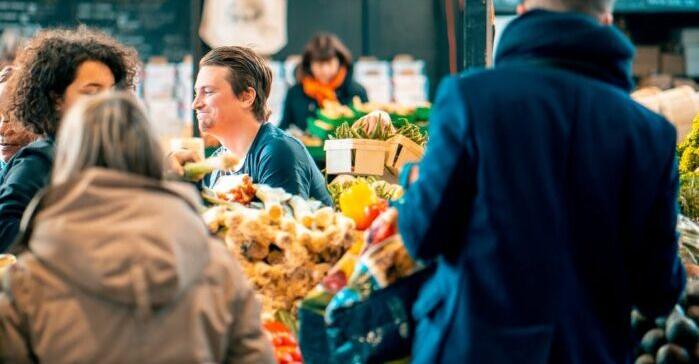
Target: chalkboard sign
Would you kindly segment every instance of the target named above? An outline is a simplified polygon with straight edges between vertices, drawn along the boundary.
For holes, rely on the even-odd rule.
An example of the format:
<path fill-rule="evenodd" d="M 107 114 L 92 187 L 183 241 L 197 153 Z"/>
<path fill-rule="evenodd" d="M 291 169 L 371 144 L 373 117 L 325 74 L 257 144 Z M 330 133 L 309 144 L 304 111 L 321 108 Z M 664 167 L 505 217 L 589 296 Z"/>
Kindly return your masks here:
<path fill-rule="evenodd" d="M 687 11 L 699 12 L 699 0 L 616 0 L 615 12 L 623 13 L 626 12 L 658 12 Z M 517 5 L 521 0 L 494 0 L 496 12 L 501 13 L 514 13 Z"/>
<path fill-rule="evenodd" d="M 0 30 L 10 27 L 19 28 L 24 35 L 29 36 L 41 28 L 58 26 L 73 27 L 82 24 L 101 29 L 110 34 L 122 42 L 136 48 L 143 60 L 154 56 L 163 56 L 172 61 L 181 61 L 184 56 L 190 53 L 190 22 L 191 2 L 187 0 L 99 0 L 95 1 L 85 0 L 16 0 L 10 1 L 0 0 Z"/>

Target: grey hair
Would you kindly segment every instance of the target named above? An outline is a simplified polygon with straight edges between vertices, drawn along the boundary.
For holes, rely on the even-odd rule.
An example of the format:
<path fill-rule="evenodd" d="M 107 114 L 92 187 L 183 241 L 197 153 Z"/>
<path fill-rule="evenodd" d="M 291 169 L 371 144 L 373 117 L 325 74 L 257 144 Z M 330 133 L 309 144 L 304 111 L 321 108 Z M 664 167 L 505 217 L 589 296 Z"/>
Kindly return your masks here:
<path fill-rule="evenodd" d="M 75 177 L 88 168 L 99 167 L 131 173 L 159 180 L 163 179 L 163 153 L 158 140 L 154 137 L 144 108 L 134 96 L 126 92 L 108 92 L 97 96 L 85 98 L 69 110 L 63 121 L 57 137 L 56 157 L 52 177 L 52 184 L 61 184 Z"/>

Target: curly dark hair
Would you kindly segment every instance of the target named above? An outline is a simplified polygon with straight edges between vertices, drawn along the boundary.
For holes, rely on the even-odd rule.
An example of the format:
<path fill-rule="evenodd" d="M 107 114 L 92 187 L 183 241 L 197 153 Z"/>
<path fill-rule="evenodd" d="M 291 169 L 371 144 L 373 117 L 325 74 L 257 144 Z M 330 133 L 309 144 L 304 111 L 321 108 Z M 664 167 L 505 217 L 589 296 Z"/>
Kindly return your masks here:
<path fill-rule="evenodd" d="M 109 67 L 115 79 L 115 88 L 120 89 L 133 88 L 139 63 L 136 50 L 120 43 L 108 35 L 100 31 L 81 26 L 75 29 L 54 29 L 42 31 L 29 41 L 19 53 L 15 62 L 17 68 L 9 81 L 14 91 L 7 100 L 7 109 L 10 114 L 25 125 L 30 130 L 40 135 L 55 136 L 61 119 L 61 113 L 57 107 L 57 102 L 64 94 L 69 85 L 75 80 L 77 70 L 84 61 L 98 61 Z"/>

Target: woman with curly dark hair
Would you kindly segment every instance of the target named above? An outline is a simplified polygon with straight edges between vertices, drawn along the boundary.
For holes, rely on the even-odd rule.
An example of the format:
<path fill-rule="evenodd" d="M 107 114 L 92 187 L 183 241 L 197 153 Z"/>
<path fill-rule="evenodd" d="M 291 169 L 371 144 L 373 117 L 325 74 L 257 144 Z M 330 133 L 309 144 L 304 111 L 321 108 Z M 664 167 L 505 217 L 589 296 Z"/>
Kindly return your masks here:
<path fill-rule="evenodd" d="M 8 88 L 14 91 L 3 102 L 2 109 L 11 117 L 21 122 L 31 131 L 38 135 L 39 139 L 23 148 L 13 157 L 0 175 L 0 251 L 5 251 L 14 241 L 18 233 L 21 216 L 34 195 L 48 183 L 54 158 L 54 141 L 62 116 L 79 98 L 113 88 L 126 89 L 133 87 L 138 61 L 136 51 L 121 44 L 104 33 L 83 27 L 72 30 L 60 29 L 43 31 L 30 40 L 20 52 L 15 62 L 16 69 L 9 81 Z"/>

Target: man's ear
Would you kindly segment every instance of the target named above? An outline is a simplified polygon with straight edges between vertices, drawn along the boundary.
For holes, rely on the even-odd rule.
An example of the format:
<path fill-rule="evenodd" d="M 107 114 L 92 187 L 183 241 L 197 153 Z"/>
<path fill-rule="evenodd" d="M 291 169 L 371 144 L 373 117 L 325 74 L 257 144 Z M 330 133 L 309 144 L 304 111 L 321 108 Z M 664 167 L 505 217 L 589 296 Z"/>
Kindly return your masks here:
<path fill-rule="evenodd" d="M 601 24 L 606 25 L 612 25 L 614 20 L 613 15 L 611 12 L 606 12 L 598 16 L 598 18 Z"/>
<path fill-rule="evenodd" d="M 256 92 L 253 87 L 248 87 L 248 89 L 242 92 L 239 98 L 241 102 L 243 102 L 244 107 L 248 108 L 252 108 L 253 105 L 256 98 Z"/>
<path fill-rule="evenodd" d="M 522 2 L 523 3 L 518 4 L 516 8 L 516 11 L 517 15 L 522 15 L 528 11 L 528 9 L 526 5 Z"/>

